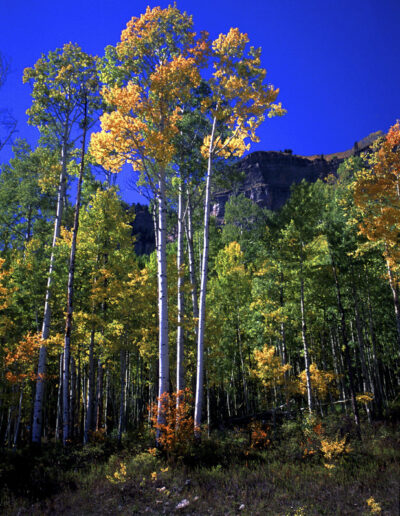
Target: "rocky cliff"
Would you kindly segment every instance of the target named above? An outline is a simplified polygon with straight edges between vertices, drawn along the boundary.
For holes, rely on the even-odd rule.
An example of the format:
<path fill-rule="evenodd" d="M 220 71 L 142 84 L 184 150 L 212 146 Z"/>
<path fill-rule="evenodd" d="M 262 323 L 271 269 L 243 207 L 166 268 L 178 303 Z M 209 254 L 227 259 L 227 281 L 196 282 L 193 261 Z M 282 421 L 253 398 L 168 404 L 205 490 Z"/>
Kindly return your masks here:
<path fill-rule="evenodd" d="M 149 254 L 155 250 L 155 238 L 153 218 L 149 211 L 148 206 L 137 203 L 134 206 L 135 219 L 133 223 L 133 231 L 132 231 L 136 238 L 135 243 L 135 251 L 137 255 Z"/>
<path fill-rule="evenodd" d="M 300 182 L 304 179 L 310 182 L 314 182 L 318 179 L 322 179 L 328 175 L 336 172 L 341 162 L 350 156 L 359 154 L 369 148 L 372 142 L 383 133 L 377 132 L 354 144 L 353 148 L 343 152 L 327 155 L 301 156 L 293 155 L 290 150 L 281 152 L 271 151 L 259 151 L 249 154 L 236 165 L 241 173 L 243 180 L 232 190 L 221 191 L 214 194 L 211 212 L 221 223 L 224 217 L 225 205 L 231 195 L 243 194 L 261 206 L 275 211 L 284 205 L 290 194 L 290 189 L 292 185 Z"/>

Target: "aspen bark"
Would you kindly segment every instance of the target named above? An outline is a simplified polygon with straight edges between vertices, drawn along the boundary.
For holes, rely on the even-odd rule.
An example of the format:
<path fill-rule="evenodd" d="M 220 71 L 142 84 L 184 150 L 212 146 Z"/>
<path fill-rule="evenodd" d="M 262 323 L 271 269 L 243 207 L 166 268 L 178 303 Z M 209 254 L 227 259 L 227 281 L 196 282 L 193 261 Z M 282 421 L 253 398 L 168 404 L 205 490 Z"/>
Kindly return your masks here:
<path fill-rule="evenodd" d="M 305 307 L 304 304 L 304 286 L 303 267 L 303 263 L 301 260 L 300 275 L 300 293 L 301 315 L 301 326 L 302 338 L 304 354 L 305 365 L 306 379 L 306 386 L 308 407 L 310 414 L 313 409 L 313 405 L 311 383 L 310 368 L 310 364 L 306 331 Z"/>
<path fill-rule="evenodd" d="M 386 263 L 388 275 L 389 283 L 393 298 L 395 316 L 396 320 L 397 338 L 397 344 L 400 349 L 400 302 L 396 284 L 390 265 L 388 260 L 386 258 Z"/>
<path fill-rule="evenodd" d="M 188 259 L 189 265 L 189 275 L 191 286 L 192 300 L 193 318 L 197 321 L 199 316 L 198 295 L 196 275 L 195 264 L 194 251 L 193 236 L 192 213 L 192 209 L 190 196 L 188 191 L 188 196 L 187 201 L 188 205 L 187 210 L 186 237 L 187 236 Z M 198 325 L 196 323 L 195 327 L 195 331 L 196 343 L 197 341 L 198 329 Z"/>
<path fill-rule="evenodd" d="M 157 253 L 158 275 L 158 302 L 159 324 L 159 377 L 157 422 L 159 426 L 164 423 L 165 417 L 162 402 L 162 398 L 163 394 L 168 392 L 169 388 L 169 358 L 168 335 L 168 317 L 167 294 L 167 271 L 166 248 L 166 234 L 167 230 L 166 223 L 166 197 L 165 170 L 161 168 L 160 172 L 157 196 L 158 206 L 158 220 Z"/>
<path fill-rule="evenodd" d="M 96 398 L 96 430 L 100 430 L 102 426 L 103 422 L 103 380 L 104 372 L 102 363 L 100 359 L 98 359 L 97 377 Z"/>
<path fill-rule="evenodd" d="M 94 389 L 94 342 L 95 332 L 93 328 L 91 331 L 89 350 L 89 372 L 88 385 L 87 406 L 85 423 L 84 434 L 84 444 L 87 444 L 89 441 L 89 435 L 93 428 L 93 411 Z"/>
<path fill-rule="evenodd" d="M 360 425 L 359 416 L 354 384 L 354 373 L 350 355 L 346 326 L 344 307 L 342 303 L 340 287 L 337 275 L 336 266 L 332 254 L 331 255 L 331 262 L 336 290 L 338 307 L 341 319 L 341 331 L 344 349 L 345 360 L 348 376 L 351 401 L 354 418 L 357 429 L 358 437 L 360 437 Z"/>
<path fill-rule="evenodd" d="M 122 434 L 125 430 L 125 399 L 126 391 L 125 387 L 126 383 L 126 351 L 121 349 L 120 354 L 120 400 L 119 413 L 118 436 L 118 442 L 120 443 L 122 439 Z"/>
<path fill-rule="evenodd" d="M 65 123 L 64 136 L 61 151 L 61 170 L 58 187 L 56 215 L 54 223 L 52 246 L 45 297 L 44 313 L 41 338 L 42 342 L 39 352 L 38 373 L 37 372 L 35 399 L 33 412 L 32 435 L 32 443 L 40 444 L 41 440 L 43 420 L 43 409 L 46 366 L 47 359 L 46 340 L 49 338 L 51 313 L 50 308 L 51 292 L 56 244 L 60 234 L 61 224 L 63 209 L 63 200 L 65 195 L 66 187 L 67 151 L 67 145 L 68 123 Z"/>
<path fill-rule="evenodd" d="M 60 431 L 62 424 L 62 395 L 63 389 L 62 385 L 63 381 L 63 353 L 61 353 L 59 360 L 59 382 L 57 394 L 57 406 L 56 419 L 55 436 L 55 440 L 58 441 L 60 437 Z"/>
<path fill-rule="evenodd" d="M 18 413 L 14 432 L 13 445 L 15 447 L 16 447 L 18 439 L 20 427 L 22 412 L 23 391 L 24 387 L 24 382 L 22 382 L 20 386 L 20 393 L 18 407 Z"/>
<path fill-rule="evenodd" d="M 184 331 L 183 325 L 184 313 L 184 295 L 183 288 L 184 284 L 183 269 L 183 198 L 182 185 L 179 185 L 178 210 L 178 224 L 177 247 L 177 271 L 178 275 L 177 286 L 177 351 L 176 378 L 176 392 L 180 391 L 184 389 Z M 181 401 L 181 397 L 177 396 L 176 400 L 177 408 Z"/>
<path fill-rule="evenodd" d="M 200 437 L 200 430 L 202 414 L 203 398 L 204 357 L 204 343 L 205 321 L 206 300 L 208 261 L 209 239 L 210 204 L 211 186 L 212 164 L 212 153 L 214 142 L 214 138 L 216 126 L 216 118 L 214 118 L 213 123 L 210 141 L 205 193 L 204 210 L 203 256 L 201 266 L 201 279 L 199 309 L 198 334 L 197 349 L 197 364 L 196 385 L 195 404 L 194 425 L 196 437 Z"/>
<path fill-rule="evenodd" d="M 72 328 L 73 316 L 74 286 L 75 264 L 76 255 L 77 237 L 79 226 L 79 218 L 82 186 L 85 163 L 85 155 L 87 124 L 87 111 L 88 107 L 86 99 L 84 106 L 84 125 L 82 138 L 80 170 L 77 189 L 71 247 L 69 265 L 68 283 L 67 290 L 67 310 L 65 331 L 64 344 L 64 370 L 63 393 L 63 444 L 65 445 L 70 435 L 70 430 L 68 418 L 69 406 L 68 392 L 69 386 L 70 350 L 70 344 Z"/>

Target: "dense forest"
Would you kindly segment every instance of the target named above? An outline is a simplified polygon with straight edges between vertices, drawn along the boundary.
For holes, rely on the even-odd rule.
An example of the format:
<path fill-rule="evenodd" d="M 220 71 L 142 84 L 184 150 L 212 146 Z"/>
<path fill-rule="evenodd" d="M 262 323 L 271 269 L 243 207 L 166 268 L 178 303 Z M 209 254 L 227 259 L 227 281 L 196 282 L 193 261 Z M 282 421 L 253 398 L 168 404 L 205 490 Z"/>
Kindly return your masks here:
<path fill-rule="evenodd" d="M 228 454 L 247 463 L 279 450 L 293 461 L 317 462 L 331 475 L 350 460 L 382 423 L 389 434 L 399 417 L 400 311 L 399 286 L 400 124 L 395 124 L 365 152 L 344 161 L 335 174 L 311 184 L 304 181 L 292 189 L 291 196 L 281 210 L 271 213 L 242 195 L 229 198 L 223 225 L 209 215 L 213 194 L 224 185 L 233 187 L 238 178 L 234 164 L 249 148 L 263 119 L 286 114 L 261 65 L 261 51 L 250 46 L 248 36 L 235 28 L 211 41 L 206 33 L 195 34 L 191 17 L 174 7 L 153 9 L 128 23 L 117 46 L 107 46 L 104 57 L 89 56 L 75 43 L 50 52 L 25 71 L 23 79 L 33 94 L 28 121 L 41 132 L 37 148 L 14 137 L 12 158 L 0 168 L 0 442 L 7 461 L 22 453 L 39 455 L 51 449 L 54 457 L 99 446 L 148 446 L 142 469 L 154 458 L 174 465 L 213 462 L 220 465 Z M 155 253 L 135 255 L 134 209 L 122 201 L 114 177 L 124 167 L 130 167 L 138 189 L 148 197 L 155 228 Z M 110 485 L 125 486 L 128 474 L 124 460 L 108 476 Z M 364 509 L 378 513 L 381 505 L 371 497 Z M 1 468 L 0 477 L 6 482 L 7 468 Z"/>

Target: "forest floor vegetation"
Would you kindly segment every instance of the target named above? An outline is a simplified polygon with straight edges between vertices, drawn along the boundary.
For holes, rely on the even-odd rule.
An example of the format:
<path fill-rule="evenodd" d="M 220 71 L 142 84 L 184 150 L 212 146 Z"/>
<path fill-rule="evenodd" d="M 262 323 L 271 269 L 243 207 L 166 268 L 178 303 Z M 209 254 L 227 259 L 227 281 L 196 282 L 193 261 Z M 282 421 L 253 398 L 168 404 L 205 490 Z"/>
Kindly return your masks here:
<path fill-rule="evenodd" d="M 0 452 L 1 513 L 7 515 L 56 515 L 124 514 L 258 515 L 356 515 L 377 514 L 398 515 L 400 506 L 400 434 L 395 425 L 364 423 L 361 442 L 356 439 L 350 419 L 325 418 L 323 423 L 316 418 L 304 417 L 298 420 L 287 421 L 273 431 L 266 425 L 256 421 L 246 427 L 214 432 L 199 443 L 192 442 L 184 449 L 161 452 L 155 448 L 151 433 L 145 431 L 125 436 L 122 444 L 97 434 L 90 445 L 63 448 L 58 445 L 47 445 L 38 450 L 30 449 Z"/>

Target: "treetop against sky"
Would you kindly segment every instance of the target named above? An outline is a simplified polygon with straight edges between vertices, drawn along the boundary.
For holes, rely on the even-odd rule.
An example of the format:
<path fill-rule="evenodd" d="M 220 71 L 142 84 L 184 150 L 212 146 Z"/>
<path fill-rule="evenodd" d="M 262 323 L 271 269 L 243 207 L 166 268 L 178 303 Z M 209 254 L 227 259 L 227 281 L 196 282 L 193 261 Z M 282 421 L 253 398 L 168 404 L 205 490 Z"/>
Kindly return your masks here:
<path fill-rule="evenodd" d="M 252 45 L 262 48 L 262 66 L 268 70 L 267 80 L 280 88 L 279 99 L 287 110 L 287 115 L 261 127 L 259 131 L 260 143 L 252 145 L 252 150 L 279 150 L 291 147 L 295 153 L 303 155 L 338 152 L 351 147 L 355 141 L 377 130 L 387 131 L 400 114 L 400 99 L 397 89 L 400 71 L 396 65 L 400 51 L 398 28 L 400 21 L 400 3 L 396 0 L 354 0 L 350 3 L 343 0 L 333 2 L 282 0 L 278 2 L 221 0 L 216 3 L 182 0 L 176 4 L 180 10 L 192 15 L 195 31 L 208 30 L 212 39 L 234 27 L 248 34 Z M 38 136 L 37 128 L 27 126 L 26 110 L 31 106 L 30 89 L 21 83 L 24 68 L 33 66 L 39 57 L 71 41 L 80 45 L 85 52 L 102 56 L 106 45 L 116 45 L 129 19 L 145 12 L 149 0 L 136 2 L 100 0 L 95 4 L 73 0 L 66 6 L 45 0 L 36 5 L 27 0 L 12 2 L 5 0 L 0 5 L 0 51 L 10 62 L 10 70 L 6 82 L 0 90 L 0 109 L 8 108 L 18 121 L 18 136 L 25 137 L 34 145 Z M 0 162 L 8 161 L 12 150 L 8 147 L 1 152 Z M 156 1 L 149 5 L 165 7 L 171 2 Z M 120 186 L 127 187 L 122 177 Z"/>

